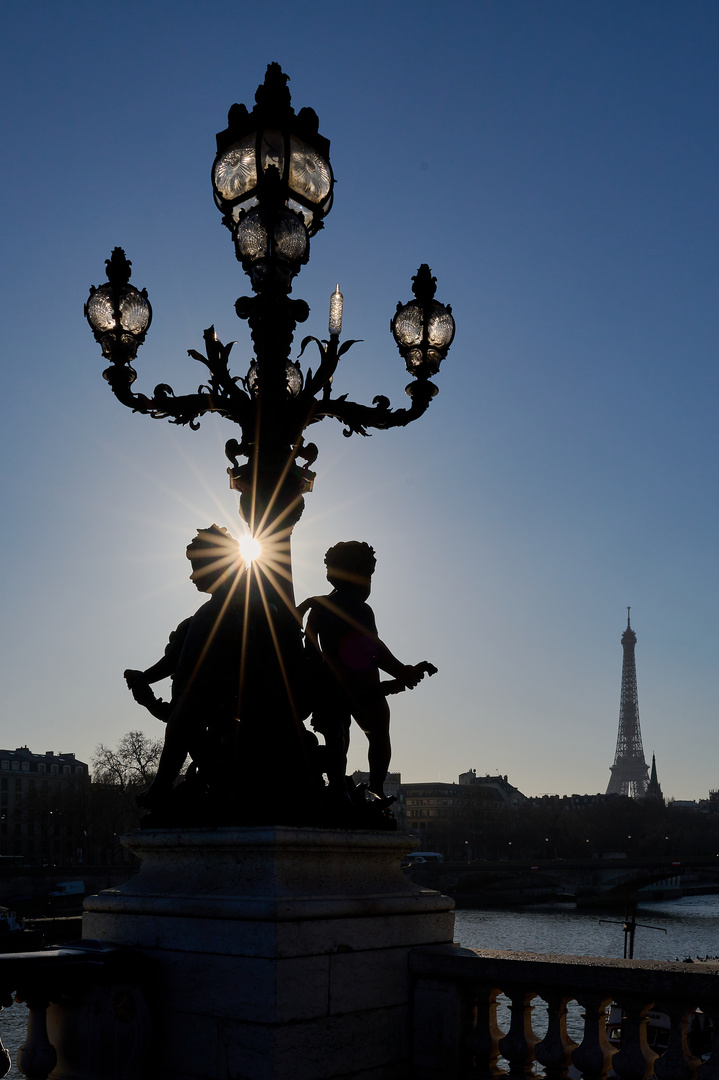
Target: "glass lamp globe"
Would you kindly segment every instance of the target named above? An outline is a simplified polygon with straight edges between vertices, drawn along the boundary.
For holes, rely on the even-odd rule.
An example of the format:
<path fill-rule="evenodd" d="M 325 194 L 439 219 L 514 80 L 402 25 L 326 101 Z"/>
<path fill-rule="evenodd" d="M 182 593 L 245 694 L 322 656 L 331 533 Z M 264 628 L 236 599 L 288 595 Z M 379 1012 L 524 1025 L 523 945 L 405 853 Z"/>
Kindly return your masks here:
<path fill-rule="evenodd" d="M 270 64 L 263 85 L 258 88 L 255 107 L 250 113 L 244 105 L 234 105 L 230 110 L 227 129 L 217 135 L 217 153 L 212 169 L 212 182 L 215 201 L 235 239 L 237 254 L 245 266 L 251 241 L 244 236 L 249 232 L 255 211 L 272 210 L 278 220 L 269 228 L 272 248 L 265 257 L 277 256 L 293 262 L 297 270 L 307 258 L 308 238 L 317 232 L 332 204 L 334 179 L 329 158 L 329 141 L 319 134 L 317 115 L 310 109 L 302 109 L 297 116 L 292 107 L 286 76 L 277 64 Z M 282 253 L 283 246 L 293 249 L 291 256 Z M 301 238 L 299 229 L 307 230 Z"/>
<path fill-rule="evenodd" d="M 416 377 L 426 378 L 437 373 L 454 337 L 455 325 L 450 306 L 441 304 L 434 299 L 436 283 L 427 265 L 423 263 L 413 281 L 413 289 L 416 299 L 405 304 L 398 303 L 396 312 L 391 322 L 391 330 L 409 372 Z"/>
<path fill-rule="evenodd" d="M 285 205 L 302 220 L 311 236 L 319 229 L 321 220 L 330 209 L 333 184 L 333 177 L 329 160 L 298 138 L 288 133 L 275 130 L 266 130 L 252 133 L 217 156 L 213 169 L 213 186 L 217 205 L 226 215 L 236 220 L 239 213 L 245 205 L 254 201 L 262 202 L 263 189 L 271 168 L 277 171 L 283 188 Z"/>
<path fill-rule="evenodd" d="M 290 397 L 296 397 L 302 389 L 303 385 L 303 376 L 300 367 L 287 360 L 285 371 L 285 389 Z M 247 374 L 246 379 L 247 388 L 252 397 L 257 397 L 260 391 L 260 383 L 259 364 L 254 360 Z"/>
<path fill-rule="evenodd" d="M 309 244 L 306 227 L 293 213 L 282 209 L 275 213 L 267 212 L 258 208 L 254 208 L 240 215 L 234 234 L 237 257 L 247 269 L 260 260 L 273 257 L 281 259 L 297 270 L 307 261 Z"/>
<path fill-rule="evenodd" d="M 134 358 L 140 345 L 143 341 L 152 319 L 151 306 L 145 290 L 140 291 L 129 283 L 130 265 L 121 248 L 115 248 L 110 259 L 106 261 L 108 282 L 98 288 L 92 287 L 85 308 L 85 313 L 96 340 L 101 344 L 105 357 L 118 360 L 116 347 L 119 343 L 125 358 Z"/>

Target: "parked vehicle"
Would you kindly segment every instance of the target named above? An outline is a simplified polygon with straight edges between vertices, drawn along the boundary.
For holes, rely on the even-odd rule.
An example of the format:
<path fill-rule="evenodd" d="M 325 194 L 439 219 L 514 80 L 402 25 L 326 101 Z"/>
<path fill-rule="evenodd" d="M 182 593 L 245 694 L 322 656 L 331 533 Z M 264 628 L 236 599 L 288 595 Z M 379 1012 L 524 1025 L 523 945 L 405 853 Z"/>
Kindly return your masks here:
<path fill-rule="evenodd" d="M 61 898 L 73 896 L 73 897 L 84 896 L 85 892 L 85 883 L 81 880 L 65 882 L 58 883 L 57 888 L 48 893 L 48 898 Z"/>

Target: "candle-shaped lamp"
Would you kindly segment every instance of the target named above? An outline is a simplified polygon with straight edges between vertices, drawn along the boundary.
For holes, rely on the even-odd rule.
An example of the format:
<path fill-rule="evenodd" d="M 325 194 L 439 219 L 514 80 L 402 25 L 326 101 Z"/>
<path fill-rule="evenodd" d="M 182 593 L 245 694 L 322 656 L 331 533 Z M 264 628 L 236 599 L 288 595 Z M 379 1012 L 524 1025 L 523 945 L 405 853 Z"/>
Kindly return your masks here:
<path fill-rule="evenodd" d="M 343 302 L 343 296 L 340 290 L 338 283 L 335 290 L 331 296 L 330 300 L 329 323 L 329 332 L 330 336 L 339 336 L 342 328 Z"/>

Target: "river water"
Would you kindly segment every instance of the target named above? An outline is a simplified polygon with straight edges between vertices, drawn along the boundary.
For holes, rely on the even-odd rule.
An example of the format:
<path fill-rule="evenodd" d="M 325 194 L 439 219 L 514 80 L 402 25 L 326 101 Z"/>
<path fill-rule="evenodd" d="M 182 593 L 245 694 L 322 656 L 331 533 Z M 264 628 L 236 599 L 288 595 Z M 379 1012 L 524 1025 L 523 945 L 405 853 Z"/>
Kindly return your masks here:
<path fill-rule="evenodd" d="M 572 905 L 554 905 L 550 907 L 503 910 L 461 910 L 456 912 L 455 940 L 467 947 L 621 958 L 623 954 L 624 938 L 620 916 L 615 912 L 577 910 Z M 665 960 L 719 956 L 719 896 L 703 896 L 645 903 L 638 908 L 634 955 L 636 959 Z M 20 1080 L 21 1075 L 14 1063 L 18 1048 L 24 1040 L 27 1017 L 27 1007 L 18 1004 L 0 1013 L 0 1035 L 14 1062 L 8 1078 Z M 581 1018 L 578 1007 L 569 1006 L 569 1031 L 575 1038 L 581 1033 Z M 536 1010 L 534 1027 L 537 1034 L 543 1034 L 541 1012 Z M 497 1020 L 505 1031 L 508 1014 L 500 1008 Z M 640 924 L 646 924 L 657 929 L 646 928 Z"/>
<path fill-rule="evenodd" d="M 623 957 L 624 941 L 621 913 L 613 911 L 594 911 L 578 910 L 571 905 L 552 906 L 505 910 L 460 910 L 456 912 L 455 940 L 467 947 L 554 953 L 612 958 Z M 642 903 L 637 910 L 637 926 L 634 948 L 634 959 L 665 960 L 719 956 L 719 894 Z"/>

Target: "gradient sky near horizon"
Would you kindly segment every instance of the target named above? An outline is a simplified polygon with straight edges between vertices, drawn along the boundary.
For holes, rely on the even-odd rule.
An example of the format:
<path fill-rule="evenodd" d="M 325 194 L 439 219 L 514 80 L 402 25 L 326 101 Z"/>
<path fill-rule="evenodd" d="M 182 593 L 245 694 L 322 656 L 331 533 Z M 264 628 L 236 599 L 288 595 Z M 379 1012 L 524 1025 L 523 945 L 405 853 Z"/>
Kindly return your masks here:
<path fill-rule="evenodd" d="M 232 371 L 243 376 L 252 357 L 249 334 L 232 307 L 250 289 L 213 202 L 209 180 L 215 137 L 235 100 L 251 104 L 270 60 L 288 72 L 294 107 L 316 109 L 337 177 L 334 208 L 293 288 L 313 309 L 303 333 L 325 336 L 329 296 L 338 281 L 345 296 L 344 337 L 363 339 L 341 362 L 334 388 L 368 404 L 379 393 L 404 406 L 407 376 L 387 328 L 397 302 L 411 299 L 411 276 L 426 261 L 438 279 L 438 299 L 452 304 L 458 330 L 428 414 L 407 429 L 347 439 L 331 420 L 315 426 L 317 480 L 294 540 L 297 597 L 324 591 L 323 553 L 339 539 L 366 539 L 379 553 L 372 600 L 381 634 L 403 661 L 433 660 L 440 673 L 392 701 L 393 765 L 407 781 L 453 780 L 466 769 L 504 774 L 526 794 L 604 791 L 615 752 L 626 605 L 636 631 L 640 716 L 647 761 L 654 751 L 665 796 L 697 799 L 719 785 L 718 364 L 719 6 L 711 0 L 502 0 L 259 4 L 148 0 L 118 5 L 7 0 L 0 11 L 3 398 L 0 662 L 2 673 L 2 746 L 74 752 L 84 760 L 134 727 L 161 736 L 161 726 L 133 702 L 121 679 L 124 667 L 146 667 L 160 656 L 170 630 L 199 605 L 183 550 L 197 528 L 215 522 L 237 532 L 237 500 L 227 486 L 223 447 L 233 425 L 207 417 L 198 433 L 132 413 L 117 402 L 102 379 L 103 360 L 83 317 L 83 304 L 114 245 L 123 245 L 153 305 L 153 323 L 136 365 L 141 392 L 168 381 L 178 393 L 195 391 L 205 371 L 186 355 L 212 323 L 223 341 L 236 339 Z M 349 765 L 362 767 L 367 748 L 356 730 Z"/>

